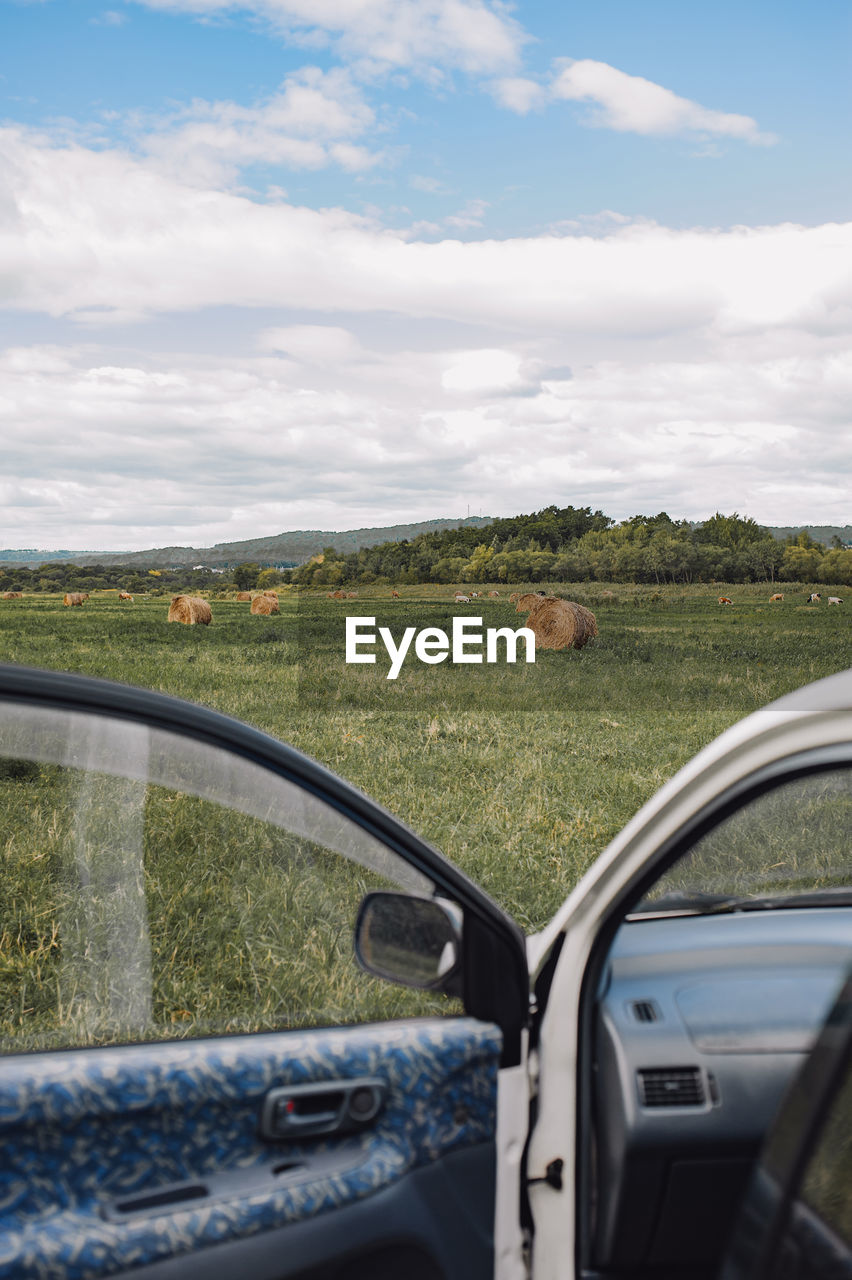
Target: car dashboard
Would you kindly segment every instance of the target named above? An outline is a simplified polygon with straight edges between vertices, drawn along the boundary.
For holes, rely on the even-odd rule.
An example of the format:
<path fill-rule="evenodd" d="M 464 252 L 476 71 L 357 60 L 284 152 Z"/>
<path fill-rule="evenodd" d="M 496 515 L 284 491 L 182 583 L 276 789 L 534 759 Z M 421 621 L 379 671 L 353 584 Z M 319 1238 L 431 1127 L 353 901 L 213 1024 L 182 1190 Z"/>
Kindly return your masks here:
<path fill-rule="evenodd" d="M 594 1150 L 591 1205 L 591 1277 L 630 1277 L 634 1280 L 711 1276 L 718 1267 L 759 1148 L 787 1087 L 813 1043 L 846 976 L 852 955 L 852 907 L 739 911 L 730 914 L 629 919 L 619 929 L 607 961 L 597 1001 L 593 1071 Z"/>

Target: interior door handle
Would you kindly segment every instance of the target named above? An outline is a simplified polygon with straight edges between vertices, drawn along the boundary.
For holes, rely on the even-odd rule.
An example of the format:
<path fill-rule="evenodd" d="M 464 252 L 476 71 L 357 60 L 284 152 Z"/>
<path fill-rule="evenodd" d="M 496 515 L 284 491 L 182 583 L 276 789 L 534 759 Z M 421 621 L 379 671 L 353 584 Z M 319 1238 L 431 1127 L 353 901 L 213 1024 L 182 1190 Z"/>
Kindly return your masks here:
<path fill-rule="evenodd" d="M 350 1132 L 365 1128 L 374 1121 L 382 1109 L 387 1091 L 386 1082 L 373 1078 L 357 1078 L 350 1080 L 338 1080 L 275 1088 L 268 1092 L 262 1103 L 259 1126 L 260 1136 L 268 1140 L 279 1141 L 323 1134 Z"/>

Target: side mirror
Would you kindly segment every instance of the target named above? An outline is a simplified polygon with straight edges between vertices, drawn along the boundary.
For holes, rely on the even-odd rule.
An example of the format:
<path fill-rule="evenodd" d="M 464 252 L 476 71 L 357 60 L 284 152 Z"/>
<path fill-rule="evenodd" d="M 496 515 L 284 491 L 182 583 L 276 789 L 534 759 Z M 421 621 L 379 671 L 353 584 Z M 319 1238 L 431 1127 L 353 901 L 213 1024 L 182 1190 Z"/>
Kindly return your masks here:
<path fill-rule="evenodd" d="M 417 897 L 408 894 L 380 891 L 368 893 L 362 901 L 355 926 L 355 954 L 359 963 L 368 973 L 411 987 L 440 991 L 456 996 L 461 994 L 460 966 L 463 918 L 461 909 L 454 903 L 442 899 Z"/>

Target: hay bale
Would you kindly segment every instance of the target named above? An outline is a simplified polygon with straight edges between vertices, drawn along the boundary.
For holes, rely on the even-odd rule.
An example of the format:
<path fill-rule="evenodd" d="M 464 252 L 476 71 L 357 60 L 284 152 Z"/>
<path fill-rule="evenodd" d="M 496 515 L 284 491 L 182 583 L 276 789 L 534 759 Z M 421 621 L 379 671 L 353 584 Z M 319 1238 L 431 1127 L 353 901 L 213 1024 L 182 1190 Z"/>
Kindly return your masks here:
<path fill-rule="evenodd" d="M 268 616 L 279 613 L 279 604 L 277 598 L 266 594 L 262 594 L 255 597 L 252 601 L 250 611 L 252 615 Z"/>
<path fill-rule="evenodd" d="M 274 589 L 265 589 L 262 593 L 263 595 L 271 598 L 277 601 L 278 599 L 278 592 Z"/>
<path fill-rule="evenodd" d="M 341 600 L 346 598 L 346 593 L 340 590 L 336 590 L 330 593 L 330 598 L 337 600 Z"/>
<path fill-rule="evenodd" d="M 73 592 L 71 593 L 65 593 L 63 600 L 63 606 L 68 607 L 82 607 L 85 599 L 88 599 L 88 594 Z"/>
<path fill-rule="evenodd" d="M 236 600 L 239 602 L 248 602 L 252 600 L 252 595 L 250 591 L 239 591 L 236 596 Z"/>
<path fill-rule="evenodd" d="M 530 603 L 527 625 L 534 633 L 536 638 L 536 648 L 548 649 L 581 648 L 591 639 L 598 635 L 597 624 L 593 613 L 584 606 L 573 602 L 553 597 L 537 596 L 537 603 Z"/>
<path fill-rule="evenodd" d="M 177 595 L 172 598 L 168 613 L 168 622 L 178 622 L 188 625 L 200 624 L 207 625 L 212 621 L 212 611 L 208 602 L 203 598 L 184 595 Z"/>
<path fill-rule="evenodd" d="M 516 594 L 515 599 L 517 612 L 528 612 L 532 609 L 540 604 L 542 600 L 549 599 L 553 599 L 556 597 L 548 597 L 542 592 L 529 592 L 531 593 Z"/>
<path fill-rule="evenodd" d="M 19 599 L 23 598 L 23 593 L 20 591 L 8 591 L 4 593 L 2 599 L 8 600 L 15 599 Z"/>

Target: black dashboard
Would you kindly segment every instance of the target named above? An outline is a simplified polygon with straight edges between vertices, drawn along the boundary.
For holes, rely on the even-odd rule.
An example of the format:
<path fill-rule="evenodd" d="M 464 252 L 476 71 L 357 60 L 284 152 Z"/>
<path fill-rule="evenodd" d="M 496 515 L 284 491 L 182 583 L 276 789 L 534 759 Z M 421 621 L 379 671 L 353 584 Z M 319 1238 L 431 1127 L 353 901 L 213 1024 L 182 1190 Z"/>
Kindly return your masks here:
<path fill-rule="evenodd" d="M 592 1246 L 594 1267 L 589 1276 L 680 1279 L 713 1275 L 722 1256 L 760 1145 L 789 1083 L 811 1047 L 848 972 L 852 955 L 852 908 L 803 908 L 628 920 L 620 928 L 609 956 L 597 1002 L 593 1075 L 595 1150 Z"/>

